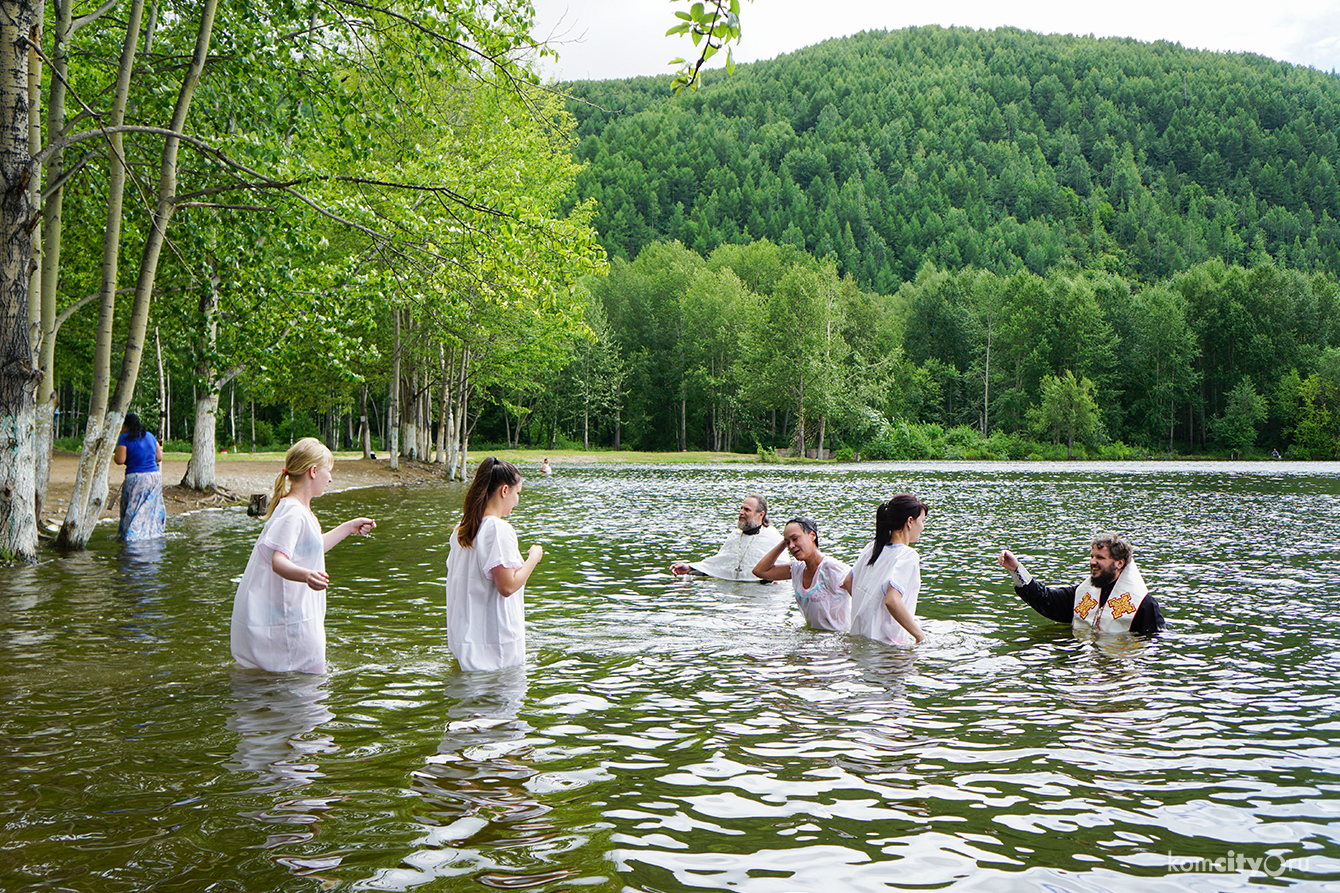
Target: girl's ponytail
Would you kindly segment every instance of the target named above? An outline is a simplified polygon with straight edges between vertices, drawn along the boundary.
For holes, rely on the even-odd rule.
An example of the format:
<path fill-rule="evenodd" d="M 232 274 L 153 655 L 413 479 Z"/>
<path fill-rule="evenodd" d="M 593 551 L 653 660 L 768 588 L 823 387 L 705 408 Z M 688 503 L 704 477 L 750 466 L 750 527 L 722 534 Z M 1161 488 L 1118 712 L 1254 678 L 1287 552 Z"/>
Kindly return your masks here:
<path fill-rule="evenodd" d="M 876 513 L 876 523 L 874 544 L 872 554 L 868 564 L 872 565 L 876 562 L 884 547 L 888 544 L 895 529 L 892 524 L 893 513 L 892 506 L 892 499 L 888 502 L 879 504 Z"/>
<path fill-rule="evenodd" d="M 277 476 L 269 506 L 264 519 L 270 518 L 281 499 L 288 495 L 293 480 L 300 478 L 313 468 L 318 467 L 333 468 L 333 456 L 327 447 L 316 438 L 308 437 L 299 440 L 291 446 L 285 456 L 284 467 Z"/>
<path fill-rule="evenodd" d="M 464 547 L 470 547 L 481 525 L 489 500 L 497 490 L 506 485 L 515 487 L 521 483 L 522 476 L 514 464 L 488 456 L 480 464 L 465 496 L 462 518 L 456 528 L 457 543 Z"/>
<path fill-rule="evenodd" d="M 876 516 L 876 528 L 873 552 L 868 564 L 873 565 L 894 533 L 905 528 L 909 521 L 920 516 L 924 512 L 928 514 L 929 506 L 916 496 L 910 493 L 903 493 L 878 506 Z"/>

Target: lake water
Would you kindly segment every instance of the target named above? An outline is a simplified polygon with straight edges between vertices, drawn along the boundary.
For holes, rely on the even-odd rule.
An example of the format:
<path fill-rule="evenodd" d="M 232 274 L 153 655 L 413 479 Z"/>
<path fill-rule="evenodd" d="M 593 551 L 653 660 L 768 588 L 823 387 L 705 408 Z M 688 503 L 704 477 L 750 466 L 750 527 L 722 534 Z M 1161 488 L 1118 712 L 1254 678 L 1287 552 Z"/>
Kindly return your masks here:
<path fill-rule="evenodd" d="M 347 491 L 314 503 L 325 527 L 359 513 L 379 518 L 373 538 L 347 540 L 329 554 L 329 675 L 316 677 L 237 671 L 228 654 L 232 594 L 260 525 L 235 509 L 171 519 L 165 543 L 131 552 L 101 527 L 88 552 L 0 572 L 0 890 L 49 891 L 489 890 L 601 891 L 1170 890 L 1233 890 L 1261 886 L 1340 891 L 1340 510 L 1340 464 L 937 464 L 811 466 L 561 466 L 552 478 L 530 477 L 512 520 L 524 548 L 540 541 L 548 554 L 526 590 L 530 658 L 524 670 L 462 675 L 445 647 L 443 596 L 447 535 L 459 512 L 462 485 Z M 819 522 L 822 549 L 850 563 L 873 530 L 874 503 L 906 489 L 929 501 L 919 613 L 930 640 L 913 651 L 803 629 L 788 586 L 674 579 L 666 565 L 716 551 L 745 492 L 766 493 L 776 522 L 803 511 Z M 1090 534 L 1106 527 L 1125 532 L 1169 622 L 1156 640 L 1079 637 L 1019 603 L 994 555 L 1009 546 L 1045 581 L 1074 583 L 1083 575 Z"/>

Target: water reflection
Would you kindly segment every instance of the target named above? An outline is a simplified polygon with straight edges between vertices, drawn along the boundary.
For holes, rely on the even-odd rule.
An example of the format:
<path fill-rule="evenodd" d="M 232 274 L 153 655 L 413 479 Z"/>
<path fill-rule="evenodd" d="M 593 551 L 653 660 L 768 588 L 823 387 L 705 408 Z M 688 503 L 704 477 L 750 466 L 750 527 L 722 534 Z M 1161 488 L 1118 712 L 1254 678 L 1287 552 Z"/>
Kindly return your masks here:
<path fill-rule="evenodd" d="M 124 577 L 137 582 L 143 588 L 160 588 L 159 575 L 160 566 L 167 550 L 168 542 L 166 536 L 151 539 L 132 541 L 119 541 L 118 558 L 119 568 Z"/>
<path fill-rule="evenodd" d="M 227 729 L 238 734 L 239 740 L 229 769 L 257 773 L 260 783 L 253 791 L 276 792 L 307 785 L 322 776 L 314 758 L 318 754 L 331 753 L 339 749 L 330 735 L 311 736 L 314 731 L 335 716 L 325 703 L 329 697 L 327 676 L 305 674 L 277 674 L 234 668 L 229 672 L 233 714 L 226 722 Z"/>
<path fill-rule="evenodd" d="M 443 686 L 447 719 L 438 748 L 410 778 L 410 790 L 420 798 L 414 814 L 424 831 L 415 850 L 397 868 L 381 870 L 358 888 L 399 891 L 439 878 L 470 877 L 486 886 L 507 889 L 536 887 L 569 877 L 571 870 L 545 862 L 543 853 L 552 847 L 558 829 L 545 818 L 550 809 L 533 791 L 539 771 L 534 764 L 535 730 L 521 714 L 528 689 L 527 669 L 523 666 L 492 672 L 452 672 Z"/>
<path fill-rule="evenodd" d="M 335 716 L 326 704 L 329 694 L 327 676 L 303 674 L 277 674 L 234 668 L 230 672 L 233 715 L 225 722 L 228 730 L 239 734 L 238 744 L 228 769 L 256 774 L 258 782 L 249 792 L 283 794 L 270 808 L 249 812 L 250 817 L 266 826 L 278 826 L 266 838 L 262 849 L 274 852 L 273 859 L 295 875 L 308 876 L 337 868 L 343 859 L 339 853 L 299 851 L 319 834 L 323 816 L 338 798 L 324 797 L 295 797 L 292 793 L 324 777 L 318 762 L 319 755 L 335 753 L 339 748 L 330 734 L 312 734 Z"/>
<path fill-rule="evenodd" d="M 112 543 L 9 573 L 0 607 L 0 819 L 9 837 L 0 847 L 0 888 L 16 889 L 312 891 L 313 887 L 438 890 L 520 887 L 544 891 L 854 891 L 916 886 L 939 889 L 1223 890 L 1267 883 L 1261 872 L 1171 868 L 1174 859 L 1277 856 L 1292 862 L 1280 883 L 1320 891 L 1340 882 L 1339 607 L 1328 568 L 1340 561 L 1340 465 L 1293 470 L 1169 465 L 863 465 L 858 466 L 574 467 L 531 485 L 514 521 L 522 540 L 544 542 L 548 557 L 527 589 L 529 668 L 501 674 L 454 674 L 442 632 L 441 567 L 463 487 L 422 487 L 328 495 L 317 510 L 327 519 L 367 513 L 384 519 L 385 536 L 331 556 L 331 576 L 343 582 L 326 618 L 334 669 L 328 678 L 231 672 L 226 631 L 233 590 L 256 534 L 255 522 L 223 511 L 181 518 L 163 553 L 140 559 Z M 922 549 L 925 646 L 905 650 L 803 628 L 788 587 L 675 580 L 664 569 L 669 556 L 714 552 L 744 490 L 764 491 L 779 516 L 806 510 L 821 523 L 826 551 L 850 561 L 871 534 L 867 493 L 913 490 L 937 506 Z M 995 558 L 1002 546 L 1026 548 L 1044 580 L 1078 580 L 1091 529 L 1099 524 L 1128 530 L 1170 625 L 1160 638 L 1080 635 L 1043 619 L 1015 597 Z"/>

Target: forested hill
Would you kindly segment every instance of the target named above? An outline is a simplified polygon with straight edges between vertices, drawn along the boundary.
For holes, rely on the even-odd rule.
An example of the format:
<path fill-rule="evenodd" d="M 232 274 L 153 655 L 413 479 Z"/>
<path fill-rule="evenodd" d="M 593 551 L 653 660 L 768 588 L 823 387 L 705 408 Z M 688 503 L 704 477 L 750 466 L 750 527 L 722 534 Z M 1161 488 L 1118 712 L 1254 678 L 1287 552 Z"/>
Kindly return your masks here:
<path fill-rule="evenodd" d="M 1135 278 L 1160 278 L 1212 257 L 1250 266 L 1267 253 L 1281 266 L 1339 274 L 1340 77 L 1256 56 L 1195 51 L 1166 43 L 924 26 L 892 32 L 867 32 L 713 76 L 698 93 L 670 96 L 667 77 L 568 84 L 580 126 L 579 157 L 590 164 L 576 185 L 579 196 L 599 199 L 598 229 L 611 255 L 632 258 L 650 241 L 677 240 L 703 254 L 720 244 L 766 238 L 830 257 L 865 286 L 888 294 L 930 259 L 941 269 L 1046 270 L 1058 265 L 1101 267 Z"/>

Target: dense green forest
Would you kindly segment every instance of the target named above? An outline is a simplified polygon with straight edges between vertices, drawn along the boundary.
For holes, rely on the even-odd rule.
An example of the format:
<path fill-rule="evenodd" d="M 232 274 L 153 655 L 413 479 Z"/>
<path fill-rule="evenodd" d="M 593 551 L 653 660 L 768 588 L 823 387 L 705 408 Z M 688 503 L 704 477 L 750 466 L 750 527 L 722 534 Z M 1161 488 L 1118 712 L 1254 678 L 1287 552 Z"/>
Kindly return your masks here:
<path fill-rule="evenodd" d="M 861 34 L 746 67 L 679 97 L 653 78 L 570 84 L 582 169 L 570 201 L 595 201 L 594 224 L 614 264 L 608 276 L 588 283 L 599 305 L 604 364 L 619 373 L 597 403 L 582 388 L 581 430 L 599 443 L 654 448 L 830 447 L 892 458 L 944 455 L 1024 456 L 1043 449 L 1036 441 L 1064 443 L 1064 454 L 1278 449 L 1296 456 L 1335 456 L 1340 442 L 1340 309 L 1337 305 L 1340 77 L 1253 56 L 1213 54 L 1161 43 L 931 27 Z M 553 442 L 577 429 L 559 380 L 503 433 L 495 420 L 483 430 Z"/>
<path fill-rule="evenodd" d="M 402 453 L 428 459 L 444 418 L 480 445 L 762 451 L 806 446 L 882 458 L 1164 455 L 1180 451 L 1277 450 L 1299 458 L 1340 454 L 1340 311 L 1335 234 L 1340 78 L 1256 57 L 1221 55 L 1128 41 L 919 27 L 834 41 L 711 79 L 699 91 L 673 96 L 666 78 L 570 84 L 569 119 L 551 118 L 549 132 L 581 161 L 564 208 L 587 213 L 613 264 L 567 297 L 542 298 L 521 318 L 496 313 L 468 330 L 474 353 L 467 420 L 438 405 L 433 394 L 461 386 L 460 324 L 429 295 L 380 304 L 352 319 L 344 302 L 330 304 L 326 334 L 350 357 L 337 373 L 298 355 L 245 370 L 219 391 L 220 447 L 282 446 L 298 435 L 319 433 L 335 446 L 355 446 L 364 405 L 371 440 L 387 450 L 395 426 Z M 167 436 L 189 440 L 195 415 L 197 351 L 188 339 L 165 346 Z M 84 358 L 69 352 L 64 369 L 75 370 L 64 405 L 78 411 Z M 392 383 L 397 306 L 405 381 Z"/>
<path fill-rule="evenodd" d="M 1340 77 L 1255 56 L 1220 54 L 1126 40 L 930 27 L 863 33 L 741 68 L 691 95 L 671 97 L 660 78 L 574 84 L 582 161 L 590 163 L 578 180 L 577 195 L 598 200 L 597 228 L 611 256 L 631 258 L 652 241 L 677 240 L 704 255 L 721 244 L 767 239 L 831 258 L 863 287 L 889 294 L 930 261 L 943 268 L 977 267 L 1004 274 L 1024 269 L 1041 274 L 1057 266 L 1097 267 L 1141 280 L 1165 277 L 1211 258 L 1247 265 L 1267 256 L 1290 268 L 1339 274 Z"/>

